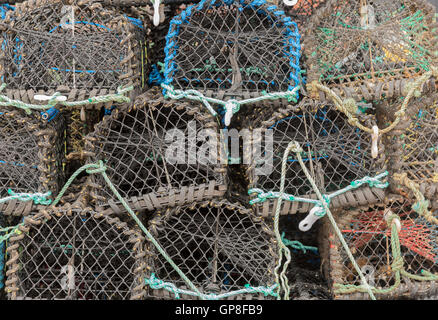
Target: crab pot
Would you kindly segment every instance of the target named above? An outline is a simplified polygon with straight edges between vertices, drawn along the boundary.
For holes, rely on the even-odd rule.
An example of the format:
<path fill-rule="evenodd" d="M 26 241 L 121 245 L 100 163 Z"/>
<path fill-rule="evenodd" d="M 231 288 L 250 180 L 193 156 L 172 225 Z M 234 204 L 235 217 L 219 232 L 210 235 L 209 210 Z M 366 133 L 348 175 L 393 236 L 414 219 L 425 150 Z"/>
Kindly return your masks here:
<path fill-rule="evenodd" d="M 215 118 L 205 111 L 201 104 L 194 103 L 165 100 L 158 88 L 153 88 L 138 97 L 133 106 L 122 111 L 117 110 L 96 126 L 96 130 L 86 138 L 86 150 L 89 162 L 94 163 L 100 160 L 104 161 L 107 168 L 106 173 L 118 191 L 134 210 L 157 209 L 168 205 L 173 206 L 195 201 L 223 196 L 226 190 L 225 161 L 221 160 L 223 156 L 220 137 Z M 117 212 L 125 211 L 102 177 L 98 175 L 93 177 L 92 194 L 100 208 L 110 207 Z"/>
<path fill-rule="evenodd" d="M 385 142 L 387 146 L 389 162 L 391 163 L 390 167 L 394 173 L 405 173 L 410 180 L 418 185 L 420 192 L 429 200 L 433 208 L 437 208 L 438 204 L 436 197 L 438 190 L 438 147 L 436 143 L 438 140 L 437 125 L 438 126 L 438 93 L 430 93 L 412 101 L 409 105 L 407 112 L 402 120 L 396 128 L 388 134 Z M 405 188 L 400 182 L 396 182 L 400 187 Z"/>
<path fill-rule="evenodd" d="M 369 134 L 349 124 L 346 116 L 340 112 L 329 102 L 317 101 L 305 98 L 298 106 L 288 106 L 279 110 L 271 118 L 258 120 L 253 126 L 265 133 L 252 139 L 252 149 L 257 153 L 255 146 L 259 145 L 261 154 L 253 153 L 247 168 L 247 175 L 249 183 L 249 189 L 260 188 L 265 192 L 274 191 L 280 191 L 283 155 L 290 141 L 297 141 L 303 150 L 301 156 L 307 169 L 317 185 L 321 193 L 329 194 L 346 187 L 352 182 L 368 176 L 372 178 L 386 169 L 383 144 L 378 143 L 378 156 L 373 159 L 371 153 L 371 138 Z M 297 197 L 316 199 L 316 195 L 299 162 L 296 154 L 290 151 L 286 165 L 285 187 L 284 192 Z M 349 191 L 331 199 L 330 206 L 334 207 L 354 206 L 374 203 L 384 198 L 384 189 L 371 188 L 366 184 L 361 187 Z M 299 212 L 308 212 L 314 205 L 309 203 L 282 201 L 281 214 L 293 214 Z M 269 199 L 263 203 L 255 203 L 256 211 L 263 216 L 274 216 L 278 199 Z M 368 122 L 373 121 L 372 116 L 363 115 L 364 121 Z M 269 135 L 272 139 L 272 150 L 267 148 L 271 143 Z"/>
<path fill-rule="evenodd" d="M 401 227 L 399 234 L 401 253 L 404 268 L 409 274 L 420 275 L 423 269 L 434 273 L 438 272 L 438 264 L 437 225 L 428 222 L 411 208 L 412 203 L 409 199 L 394 195 L 389 195 L 385 202 L 370 206 L 360 207 L 353 209 L 334 212 L 334 217 L 351 252 L 366 279 L 368 284 L 378 289 L 390 289 L 395 283 L 395 275 L 392 268 L 393 258 L 391 247 L 391 228 L 387 223 L 384 216 L 386 209 L 399 216 Z M 324 273 L 333 287 L 335 284 L 348 285 L 361 285 L 360 279 L 335 233 L 328 219 L 324 219 L 323 230 L 320 235 L 320 249 L 322 258 L 324 262 L 323 267 Z M 437 294 L 438 288 L 436 281 L 415 281 L 401 274 L 401 283 L 388 293 L 375 293 L 376 299 L 420 299 L 424 297 Z M 358 292 L 343 294 L 334 292 L 335 299 L 369 299 L 368 293 Z"/>
<path fill-rule="evenodd" d="M 9 189 L 16 193 L 44 193 L 51 192 L 51 197 L 55 196 L 64 183 L 64 176 L 62 165 L 64 157 L 63 142 L 64 121 L 58 110 L 51 109 L 43 113 L 49 114 L 48 119 L 43 119 L 43 115 L 36 110 L 27 115 L 25 111 L 12 107 L 1 107 L 0 113 L 0 198 L 7 197 Z M 0 212 L 6 215 L 27 215 L 32 209 L 34 201 L 26 201 L 12 200 L 0 204 Z"/>
<path fill-rule="evenodd" d="M 24 219 L 24 225 L 20 227 L 21 234 L 15 235 L 9 239 L 6 279 L 6 290 L 9 299 L 16 300 L 24 299 L 73 300 L 104 300 L 127 299 L 141 299 L 144 295 L 143 282 L 144 253 L 142 248 L 144 239 L 137 230 L 129 226 L 110 214 L 97 214 L 91 209 L 82 209 L 66 206 L 50 210 L 42 210 L 29 217 Z"/>
<path fill-rule="evenodd" d="M 303 46 L 307 62 L 308 78 L 309 82 L 316 80 L 327 86 L 344 91 L 354 90 L 359 93 L 361 98 L 367 92 L 374 92 L 389 82 L 397 84 L 397 80 L 415 78 L 425 72 L 430 70 L 430 66 L 436 64 L 437 58 L 436 46 L 438 41 L 433 6 L 425 0 L 397 0 L 393 1 L 379 0 L 370 1 L 356 0 L 328 0 L 313 16 L 305 34 Z"/>
<path fill-rule="evenodd" d="M 262 217 L 255 216 L 252 210 L 244 208 L 240 205 L 230 203 L 225 200 L 196 202 L 189 205 L 179 206 L 168 210 L 162 214 L 157 214 L 149 223 L 149 230 L 166 253 L 202 294 L 212 293 L 221 294 L 243 289 L 247 283 L 253 287 L 262 286 L 268 287 L 274 284 L 274 269 L 278 259 L 276 247 L 275 236 L 269 224 L 263 221 Z M 149 241 L 146 245 L 146 253 L 149 274 L 154 273 L 155 277 L 163 281 L 172 283 L 178 288 L 187 290 L 186 284 L 172 267 Z M 158 299 L 175 299 L 174 294 L 164 289 L 152 289 L 147 285 L 147 296 Z M 273 297 L 255 293 L 251 294 L 247 293 L 229 297 L 229 299 L 260 299 Z M 197 297 L 182 294 L 181 299 L 193 299 Z"/>
<path fill-rule="evenodd" d="M 189 7 L 171 21 L 166 40 L 165 75 L 165 83 L 182 90 L 195 89 L 208 96 L 218 97 L 222 99 L 227 97 L 262 96 L 262 91 L 273 92 L 292 90 L 299 84 L 300 37 L 296 24 L 277 7 L 263 1 L 236 0 L 232 1 L 204 1 Z"/>

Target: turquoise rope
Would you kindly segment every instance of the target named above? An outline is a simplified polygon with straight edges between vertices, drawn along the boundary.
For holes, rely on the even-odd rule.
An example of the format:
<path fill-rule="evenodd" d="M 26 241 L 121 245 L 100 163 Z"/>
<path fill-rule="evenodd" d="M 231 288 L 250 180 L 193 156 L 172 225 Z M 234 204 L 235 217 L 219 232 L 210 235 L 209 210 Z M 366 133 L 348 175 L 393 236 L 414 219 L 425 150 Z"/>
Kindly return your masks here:
<path fill-rule="evenodd" d="M 233 291 L 225 293 L 219 294 L 209 293 L 211 294 L 200 294 L 196 292 L 178 288 L 172 283 L 163 281 L 155 277 L 155 273 L 152 273 L 149 279 L 145 277 L 145 284 L 150 286 L 153 289 L 163 289 L 168 291 L 174 294 L 176 299 L 180 299 L 180 295 L 182 294 L 199 297 L 205 300 L 217 300 L 222 299 L 241 294 L 250 293 L 262 293 L 266 296 L 270 295 L 276 297 L 277 295 L 274 291 L 277 285 L 275 284 L 270 287 L 258 286 L 260 287 L 252 287 L 248 284 L 245 285 L 243 289 Z"/>
<path fill-rule="evenodd" d="M 304 254 L 305 252 L 306 254 L 307 250 L 312 251 L 316 253 L 318 252 L 318 248 L 311 246 L 306 246 L 304 245 L 300 242 L 296 240 L 292 241 L 285 238 L 285 232 L 283 232 L 281 236 L 282 242 L 287 246 L 289 246 L 295 249 L 303 251 Z"/>

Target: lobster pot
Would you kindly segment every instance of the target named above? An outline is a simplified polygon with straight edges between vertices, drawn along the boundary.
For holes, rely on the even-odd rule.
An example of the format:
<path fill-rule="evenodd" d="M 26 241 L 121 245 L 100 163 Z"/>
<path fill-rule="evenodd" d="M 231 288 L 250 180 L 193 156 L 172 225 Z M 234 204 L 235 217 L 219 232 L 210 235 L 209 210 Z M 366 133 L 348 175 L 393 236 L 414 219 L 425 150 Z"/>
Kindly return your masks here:
<path fill-rule="evenodd" d="M 270 226 L 260 217 L 256 217 L 252 211 L 241 206 L 223 201 L 198 202 L 188 205 L 176 207 L 161 215 L 157 215 L 149 222 L 149 230 L 166 253 L 202 294 L 224 294 L 243 289 L 247 283 L 252 287 L 262 286 L 269 287 L 274 284 L 274 268 L 278 260 L 275 238 Z M 157 278 L 178 288 L 188 290 L 184 281 L 149 241 L 146 246 L 148 269 Z M 147 285 L 147 296 L 159 299 L 175 299 L 175 295 L 164 289 L 153 289 Z M 273 297 L 257 293 L 250 294 L 230 295 L 227 299 L 260 299 Z M 179 298 L 186 299 L 195 299 L 193 295 L 183 294 Z"/>
<path fill-rule="evenodd" d="M 395 271 L 393 270 L 394 254 L 391 249 L 391 226 L 386 223 L 385 212 L 393 213 L 399 216 L 401 227 L 399 234 L 400 247 L 404 270 L 413 275 L 421 275 L 421 270 L 426 270 L 436 274 L 438 270 L 438 249 L 437 240 L 438 230 L 437 225 L 427 221 L 412 209 L 412 203 L 409 199 L 391 195 L 384 202 L 367 207 L 359 207 L 354 209 L 334 212 L 335 219 L 349 248 L 369 285 L 378 289 L 388 289 L 387 293 L 375 293 L 376 299 L 418 299 L 437 294 L 438 287 L 436 281 L 417 281 L 402 275 L 400 284 L 396 286 L 395 277 Z M 362 292 L 341 293 L 335 291 L 334 285 L 361 285 L 359 276 L 346 254 L 328 219 L 324 219 L 323 231 L 320 236 L 320 248 L 325 276 L 329 278 L 335 299 L 369 299 L 368 293 Z"/>
<path fill-rule="evenodd" d="M 429 70 L 431 65 L 436 63 L 436 47 L 437 41 L 436 26 L 434 20 L 434 9 L 431 4 L 423 0 L 397 0 L 393 1 L 379 0 L 373 1 L 351 0 L 328 0 L 312 17 L 311 22 L 307 29 L 303 46 L 307 62 L 308 78 L 309 82 L 316 80 L 332 88 L 336 88 L 343 92 L 354 91 L 359 95 L 358 99 L 364 98 L 370 92 L 374 92 L 386 84 L 391 83 L 390 87 L 399 80 L 413 78 Z"/>
<path fill-rule="evenodd" d="M 283 5 L 283 8 L 287 16 L 291 17 L 297 24 L 300 30 L 301 35 L 306 30 L 305 23 L 308 23 L 309 18 L 316 12 L 316 10 L 326 2 L 326 0 L 298 0 L 296 4 L 292 6 Z"/>
<path fill-rule="evenodd" d="M 137 230 L 129 227 L 111 214 L 99 215 L 90 209 L 83 210 L 66 206 L 57 209 L 37 212 L 30 217 L 24 219 L 24 224 L 20 228 L 21 234 L 10 238 L 7 250 L 8 256 L 6 277 L 6 290 L 9 299 L 88 300 L 140 299 L 144 295 L 143 280 L 144 253 L 142 248 L 144 239 Z"/>
<path fill-rule="evenodd" d="M 51 192 L 47 199 L 51 198 L 58 192 L 64 181 L 62 165 L 64 157 L 63 144 L 64 120 L 57 109 L 51 109 L 42 113 L 35 111 L 29 114 L 17 108 L 11 107 L 1 107 L 0 112 L 0 167 L 0 199 L 9 196 L 8 190 L 17 193 L 44 193 Z M 6 215 L 27 215 L 33 207 L 33 201 L 22 202 L 16 199 L 0 204 L 0 212 Z M 48 115 L 46 119 L 43 114 Z"/>
<path fill-rule="evenodd" d="M 48 102 L 35 99 L 36 94 L 50 96 L 57 92 L 66 97 L 69 102 L 84 100 L 93 97 L 116 93 L 119 87 L 134 86 L 133 90 L 128 93 L 132 100 L 145 85 L 144 78 L 147 73 L 147 57 L 143 49 L 145 45 L 147 27 L 140 20 L 134 21 L 94 1 L 70 1 L 69 6 L 58 0 L 31 0 L 17 4 L 15 10 L 8 13 L 4 22 L 7 27 L 3 35 L 4 39 L 0 59 L 1 68 L 0 77 L 7 85 L 6 95 L 11 98 L 31 103 L 39 104 Z M 111 101 L 95 104 L 88 104 L 73 108 L 62 108 L 63 115 L 68 120 L 66 130 L 67 141 L 66 146 L 68 154 L 72 153 L 71 158 L 83 158 L 81 152 L 83 147 L 82 136 L 92 130 L 92 126 L 100 120 L 99 115 L 105 108 L 109 110 L 121 104 Z M 78 127 L 82 132 L 78 137 Z"/>
<path fill-rule="evenodd" d="M 45 93 L 51 96 L 56 90 L 66 95 L 68 99 L 74 101 L 85 91 L 85 98 L 116 92 L 117 87 L 133 85 L 138 88 L 141 84 L 142 75 L 141 48 L 137 39 L 141 29 L 128 21 L 124 16 L 115 14 L 111 10 L 103 8 L 101 4 L 90 1 L 85 2 L 73 1 L 71 5 L 65 5 L 60 0 L 30 0 L 16 5 L 15 11 L 8 13 L 5 20 L 6 28 L 1 59 L 3 81 L 7 83 L 9 89 L 20 90 L 17 98 L 27 97 L 32 100 L 35 93 Z M 134 89 L 130 96 L 136 95 Z"/>
<path fill-rule="evenodd" d="M 388 149 L 388 157 L 391 164 L 390 166 L 395 174 L 405 173 L 408 179 L 418 185 L 418 189 L 430 202 L 433 208 L 437 208 L 438 204 L 436 197 L 438 190 L 438 151 L 437 147 L 438 135 L 437 129 L 438 123 L 438 93 L 430 93 L 412 101 L 406 114 L 398 126 L 391 132 L 388 135 L 385 142 Z M 399 182 L 396 184 L 405 188 L 407 187 Z"/>
<path fill-rule="evenodd" d="M 385 159 L 383 146 L 379 141 L 378 148 L 378 156 L 373 160 L 371 153 L 371 139 L 370 135 L 349 124 L 346 116 L 340 112 L 329 102 L 322 102 L 309 99 L 305 99 L 296 107 L 289 106 L 278 111 L 269 119 L 259 119 L 255 125 L 263 134 L 252 139 L 252 150 L 260 150 L 253 153 L 250 163 L 247 167 L 247 174 L 249 181 L 249 188 L 259 188 L 265 192 L 274 191 L 280 191 L 283 155 L 290 141 L 297 141 L 303 150 L 301 156 L 307 169 L 322 193 L 329 194 L 349 186 L 353 181 L 361 179 L 367 176 L 373 177 L 385 170 Z M 290 151 L 288 157 L 286 165 L 285 186 L 284 192 L 297 197 L 316 199 L 316 195 L 299 162 L 296 153 Z M 331 207 L 353 206 L 376 202 L 384 198 L 384 189 L 371 188 L 366 184 L 361 187 L 349 191 L 331 199 L 330 203 Z M 283 201 L 280 214 L 293 214 L 299 212 L 308 212 L 314 204 L 303 202 L 295 202 Z M 256 203 L 256 211 L 263 216 L 274 215 L 277 199 L 269 199 L 262 203 Z M 364 122 L 371 121 L 371 118 Z"/>
<path fill-rule="evenodd" d="M 118 191 L 134 210 L 149 210 L 222 196 L 226 190 L 226 169 L 222 157 L 223 153 L 220 142 L 220 138 L 214 117 L 204 111 L 201 105 L 197 104 L 165 100 L 158 88 L 154 88 L 137 98 L 133 106 L 128 109 L 114 112 L 97 125 L 95 131 L 87 137 L 86 150 L 90 162 L 104 161 L 107 168 L 106 173 Z M 101 208 L 110 207 L 117 212 L 125 211 L 101 175 L 93 177 L 92 194 Z"/>
<path fill-rule="evenodd" d="M 208 96 L 223 98 L 229 97 L 262 96 L 262 91 L 273 92 L 292 90 L 298 85 L 300 46 L 300 37 L 296 23 L 275 6 L 263 1 L 222 1 L 204 1 L 189 7 L 171 21 L 166 39 L 165 76 L 165 83 L 173 86 L 177 89 L 195 89 Z"/>

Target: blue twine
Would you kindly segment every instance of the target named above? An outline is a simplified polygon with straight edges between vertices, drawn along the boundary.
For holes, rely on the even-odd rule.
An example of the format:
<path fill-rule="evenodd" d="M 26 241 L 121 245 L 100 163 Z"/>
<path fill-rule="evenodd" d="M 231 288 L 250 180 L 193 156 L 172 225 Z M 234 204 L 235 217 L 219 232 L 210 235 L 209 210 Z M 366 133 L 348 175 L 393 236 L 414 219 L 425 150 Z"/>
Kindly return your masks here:
<path fill-rule="evenodd" d="M 257 12 L 265 12 L 268 17 L 268 11 L 272 13 L 286 28 L 286 32 L 284 33 L 287 52 L 286 56 L 289 57 L 289 64 L 294 71 L 290 71 L 289 78 L 291 82 L 288 86 L 288 90 L 292 90 L 300 84 L 300 68 L 299 64 L 300 54 L 300 37 L 297 24 L 292 21 L 290 17 L 285 16 L 284 11 L 280 10 L 274 5 L 270 5 L 264 8 L 258 8 L 266 4 L 266 0 L 256 0 L 246 3 L 247 0 L 224 0 L 217 2 L 217 0 L 201 0 L 198 4 L 189 6 L 178 15 L 171 20 L 168 33 L 165 38 L 166 40 L 164 65 L 165 69 L 164 76 L 164 84 L 170 85 L 173 81 L 173 77 L 177 67 L 175 60 L 179 46 L 177 44 L 177 37 L 180 31 L 180 25 L 183 23 L 189 23 L 188 18 L 192 16 L 192 11 L 200 11 L 205 7 L 218 7 L 224 4 L 229 5 L 235 2 L 239 2 L 243 7 L 238 9 L 241 10 L 246 7 L 258 9 Z M 300 98 L 297 90 L 296 95 L 296 99 Z M 166 89 L 163 89 L 163 94 L 166 95 Z"/>
<path fill-rule="evenodd" d="M 156 64 L 153 64 L 151 67 L 152 71 L 150 72 L 148 82 L 146 82 L 150 85 L 156 85 L 160 86 L 164 81 L 164 78 L 162 74 L 160 73 Z"/>

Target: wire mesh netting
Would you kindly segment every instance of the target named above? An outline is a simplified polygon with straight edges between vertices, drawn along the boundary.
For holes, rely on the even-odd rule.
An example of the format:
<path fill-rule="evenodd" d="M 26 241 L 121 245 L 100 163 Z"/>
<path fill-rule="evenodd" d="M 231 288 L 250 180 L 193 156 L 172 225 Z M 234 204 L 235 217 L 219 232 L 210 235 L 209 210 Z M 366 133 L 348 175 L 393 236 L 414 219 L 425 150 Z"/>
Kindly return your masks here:
<path fill-rule="evenodd" d="M 396 284 L 394 253 L 391 248 L 392 233 L 385 218 L 387 212 L 395 214 L 399 217 L 401 228 L 399 232 L 400 249 L 404 268 L 409 274 L 420 275 L 425 270 L 436 273 L 438 269 L 438 249 L 437 244 L 438 226 L 428 222 L 411 208 L 412 203 L 409 199 L 398 196 L 389 196 L 386 202 L 367 207 L 361 207 L 345 211 L 340 211 L 334 216 L 356 261 L 369 284 L 378 289 L 386 289 L 387 292 L 377 293 L 376 298 L 384 299 L 418 298 L 429 295 L 436 295 L 438 287 L 436 282 L 428 281 L 417 281 L 409 278 L 402 274 L 400 284 Z M 350 285 L 360 285 L 361 282 L 357 273 L 347 256 L 345 251 L 329 223 L 325 219 L 324 231 L 321 235 L 321 252 L 322 258 L 325 262 L 324 269 L 333 286 L 337 284 Z M 349 294 L 336 293 L 334 298 L 343 299 L 365 299 L 370 298 L 366 292 L 354 292 Z"/>
<path fill-rule="evenodd" d="M 274 284 L 274 275 L 273 270 L 277 261 L 275 236 L 269 223 L 263 221 L 262 217 L 256 217 L 252 211 L 236 204 L 232 204 L 225 200 L 198 202 L 169 210 L 162 215 L 158 215 L 149 222 L 149 230 L 166 252 L 193 283 L 201 293 L 227 293 L 244 288 L 249 283 L 252 287 L 259 286 L 270 286 Z M 172 267 L 156 250 L 151 244 L 147 242 L 148 269 L 158 278 L 164 281 L 173 283 L 179 288 L 186 287 L 185 283 Z M 147 296 L 162 299 L 174 299 L 174 295 L 162 289 L 148 289 Z M 229 298 L 239 299 L 262 298 L 263 294 L 243 294 Z M 180 298 L 189 299 L 194 298 L 183 294 Z"/>
<path fill-rule="evenodd" d="M 374 91 L 379 83 L 406 78 L 411 78 L 429 70 L 430 66 L 437 61 L 436 49 L 437 41 L 436 27 L 433 7 L 425 1 L 401 0 L 392 1 L 380 0 L 356 0 L 352 1 L 342 0 L 330 0 L 313 16 L 303 45 L 308 62 L 309 81 L 320 81 L 331 87 L 363 87 L 365 91 Z"/>
<path fill-rule="evenodd" d="M 438 94 L 434 93 L 424 95 L 410 103 L 408 111 L 404 118 L 394 131 L 386 137 L 386 141 L 391 170 L 395 173 L 405 173 L 408 179 L 417 184 L 420 192 L 430 200 L 433 207 L 437 207 L 436 195 L 437 193 L 438 171 L 438 151 L 436 143 L 438 136 L 437 128 L 438 124 Z"/>
<path fill-rule="evenodd" d="M 117 14 L 93 0 L 87 1 L 72 1 L 68 6 L 59 0 L 30 0 L 16 5 L 15 10 L 8 13 L 4 22 L 6 29 L 3 35 L 3 42 L 0 60 L 2 65 L 1 74 L 2 80 L 8 84 L 8 88 L 19 90 L 17 94 L 23 99 L 27 98 L 33 101 L 36 91 L 52 94 L 56 91 L 68 91 L 68 99 L 75 99 L 83 93 L 86 97 L 115 92 L 118 87 L 132 85 L 140 87 L 145 65 L 140 42 L 145 40 L 144 30 L 132 23 L 122 15 Z"/>
<path fill-rule="evenodd" d="M 131 229 L 117 218 L 110 215 L 98 215 L 90 209 L 81 209 L 65 207 L 59 209 L 41 211 L 24 219 L 24 225 L 20 227 L 21 234 L 11 237 L 8 244 L 8 252 L 6 289 L 9 299 L 46 299 L 89 300 L 140 299 L 144 294 L 143 284 L 144 272 L 143 268 L 144 264 L 143 238 L 137 230 Z"/>
<path fill-rule="evenodd" d="M 137 210 L 158 208 L 168 205 L 182 204 L 196 200 L 201 200 L 224 195 L 226 188 L 225 170 L 217 124 L 214 117 L 204 111 L 200 105 L 187 102 L 182 103 L 177 101 L 165 100 L 158 88 L 153 88 L 138 98 L 130 109 L 115 112 L 96 126 L 96 131 L 86 137 L 86 151 L 92 164 L 100 160 L 105 161 L 109 178 L 124 198 Z M 109 202 L 115 211 L 113 191 L 108 188 L 101 175 L 94 177 L 93 195 L 101 206 L 106 206 Z M 120 210 L 125 210 L 119 205 Z"/>
<path fill-rule="evenodd" d="M 272 167 L 264 158 L 257 154 L 253 155 L 247 171 L 249 179 L 249 188 L 259 188 L 265 191 L 279 191 L 281 177 L 283 156 L 287 146 L 292 141 L 298 142 L 303 149 L 302 157 L 305 165 L 322 193 L 331 193 L 346 187 L 352 182 L 363 178 L 367 176 L 372 177 L 385 170 L 384 146 L 380 142 L 378 146 L 379 152 L 377 158 L 373 159 L 371 153 L 371 140 L 369 134 L 362 131 L 348 123 L 347 117 L 336 109 L 331 103 L 305 99 L 297 106 L 290 106 L 280 110 L 268 120 L 260 119 L 257 125 L 272 132 L 273 141 L 272 150 Z M 307 198 L 315 199 L 316 195 L 301 166 L 295 153 L 289 152 L 286 168 L 285 193 Z M 332 199 L 331 207 L 361 205 L 383 200 L 385 190 L 364 186 Z M 308 203 L 283 201 L 281 213 L 285 214 L 299 212 L 308 212 L 313 205 Z M 256 206 L 262 215 L 273 215 L 275 205 L 278 200 L 274 199 Z M 372 121 L 372 117 L 365 116 L 368 121 Z M 253 144 L 258 143 L 254 139 Z"/>
<path fill-rule="evenodd" d="M 234 1 L 208 1 L 204 0 L 194 6 L 190 6 L 171 21 L 166 41 L 165 76 L 165 83 L 173 85 L 176 89 L 197 89 L 209 96 L 242 96 L 245 92 L 259 97 L 262 91 L 274 92 L 291 90 L 299 84 L 299 36 L 297 26 L 290 18 L 283 15 L 276 7 L 261 1 L 250 1 L 246 0 Z"/>
<path fill-rule="evenodd" d="M 296 4 L 292 6 L 283 5 L 283 8 L 287 16 L 291 17 L 297 24 L 300 30 L 300 31 L 304 31 L 306 27 L 306 24 L 310 18 L 316 11 L 316 10 L 326 2 L 326 0 L 298 0 Z"/>
<path fill-rule="evenodd" d="M 39 112 L 32 112 L 29 116 L 25 111 L 10 107 L 1 107 L 0 112 L 0 198 L 7 197 L 9 189 L 16 193 L 46 193 L 50 191 L 53 195 L 57 193 L 64 180 L 64 175 L 62 171 L 62 165 L 64 157 L 63 148 L 63 139 L 64 123 L 63 119 L 57 110 L 50 109 L 50 118 L 44 120 Z M 0 212 L 11 215 L 28 214 L 32 206 L 32 201 L 24 202 L 17 200 L 0 203 Z"/>

